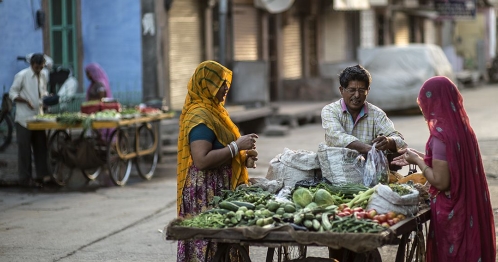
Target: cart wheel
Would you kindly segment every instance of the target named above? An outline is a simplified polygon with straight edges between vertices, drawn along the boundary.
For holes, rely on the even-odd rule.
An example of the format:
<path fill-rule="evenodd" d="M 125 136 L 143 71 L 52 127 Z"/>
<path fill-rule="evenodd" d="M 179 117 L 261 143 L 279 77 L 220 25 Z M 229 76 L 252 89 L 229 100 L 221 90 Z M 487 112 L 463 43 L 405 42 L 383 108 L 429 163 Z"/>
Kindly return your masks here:
<path fill-rule="evenodd" d="M 61 153 L 64 145 L 70 143 L 71 138 L 66 131 L 62 130 L 58 130 L 50 137 L 48 145 L 48 157 L 47 157 L 49 169 L 54 182 L 61 186 L 64 186 L 71 176 L 72 172 L 71 168 L 65 165 L 63 157 Z"/>
<path fill-rule="evenodd" d="M 146 155 L 139 156 L 135 158 L 135 162 L 138 173 L 143 179 L 150 180 L 152 177 L 157 166 L 159 152 L 158 152 L 157 148 L 153 153 Z M 151 125 L 147 124 L 139 127 L 137 131 L 137 135 L 139 140 L 138 150 L 145 150 L 153 147 L 156 137 Z"/>
<path fill-rule="evenodd" d="M 118 154 L 116 150 L 118 145 L 120 150 L 123 154 L 130 153 L 129 148 L 128 137 L 125 132 L 121 131 L 120 129 L 116 129 L 112 134 L 110 138 L 110 142 L 107 149 L 107 163 L 109 171 L 111 178 L 115 185 L 121 186 L 125 185 L 129 177 L 131 170 L 132 163 L 130 159 L 126 160 L 121 159 Z"/>
<path fill-rule="evenodd" d="M 402 257 L 404 261 L 411 261 L 420 262 L 426 260 L 425 239 L 423 231 L 412 231 L 411 233 L 403 235 L 400 245 L 398 249 L 397 259 Z M 403 247 L 400 246 L 403 245 Z"/>

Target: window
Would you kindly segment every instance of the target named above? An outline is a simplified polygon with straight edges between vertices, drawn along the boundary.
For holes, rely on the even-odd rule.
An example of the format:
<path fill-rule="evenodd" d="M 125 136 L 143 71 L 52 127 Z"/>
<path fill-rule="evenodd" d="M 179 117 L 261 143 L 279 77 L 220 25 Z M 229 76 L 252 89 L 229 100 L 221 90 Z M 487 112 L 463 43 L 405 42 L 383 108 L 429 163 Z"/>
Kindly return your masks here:
<path fill-rule="evenodd" d="M 76 18 L 76 0 L 49 0 L 49 7 L 50 13 L 49 20 L 50 54 L 54 61 L 54 68 L 60 66 L 70 68 L 75 76 L 77 77 L 78 69 L 77 35 Z"/>

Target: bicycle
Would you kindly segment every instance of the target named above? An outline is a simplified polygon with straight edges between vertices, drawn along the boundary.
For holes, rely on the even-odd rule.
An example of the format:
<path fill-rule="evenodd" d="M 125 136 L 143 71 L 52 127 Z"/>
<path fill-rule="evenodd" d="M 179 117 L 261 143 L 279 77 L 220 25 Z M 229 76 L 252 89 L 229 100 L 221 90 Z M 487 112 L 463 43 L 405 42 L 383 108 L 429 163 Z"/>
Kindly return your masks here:
<path fill-rule="evenodd" d="M 10 101 L 9 94 L 5 92 L 5 85 L 4 87 L 2 99 L 2 105 L 0 111 L 0 152 L 2 152 L 11 144 L 13 134 L 14 122 L 10 114 L 12 102 Z"/>

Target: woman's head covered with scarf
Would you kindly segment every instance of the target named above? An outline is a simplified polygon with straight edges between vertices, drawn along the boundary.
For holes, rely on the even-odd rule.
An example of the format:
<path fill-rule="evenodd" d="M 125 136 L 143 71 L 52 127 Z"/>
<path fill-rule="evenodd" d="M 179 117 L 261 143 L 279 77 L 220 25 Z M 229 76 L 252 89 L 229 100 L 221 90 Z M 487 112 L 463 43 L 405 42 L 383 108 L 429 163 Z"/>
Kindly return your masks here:
<path fill-rule="evenodd" d="M 230 88 L 232 79 L 232 71 L 214 61 L 204 61 L 198 65 L 187 86 L 188 91 L 179 121 L 178 153 L 177 180 L 177 211 L 179 212 L 182 199 L 182 194 L 188 170 L 192 163 L 189 141 L 189 132 L 196 126 L 200 124 L 204 124 L 214 132 L 219 142 L 225 146 L 240 137 L 240 133 L 237 127 L 231 120 L 228 113 L 224 107 L 224 103 L 217 100 L 216 95 L 224 83 Z M 245 165 L 246 158 L 245 153 L 241 152 L 232 159 L 232 165 L 231 189 L 235 189 L 237 185 L 248 182 L 248 174 Z"/>
<path fill-rule="evenodd" d="M 90 63 L 85 67 L 85 71 L 90 81 L 90 83 L 87 89 L 87 101 L 89 96 L 88 91 L 93 84 L 98 83 L 102 84 L 104 87 L 106 91 L 106 97 L 107 97 L 111 98 L 112 96 L 108 77 L 106 73 L 100 65 L 96 63 Z"/>

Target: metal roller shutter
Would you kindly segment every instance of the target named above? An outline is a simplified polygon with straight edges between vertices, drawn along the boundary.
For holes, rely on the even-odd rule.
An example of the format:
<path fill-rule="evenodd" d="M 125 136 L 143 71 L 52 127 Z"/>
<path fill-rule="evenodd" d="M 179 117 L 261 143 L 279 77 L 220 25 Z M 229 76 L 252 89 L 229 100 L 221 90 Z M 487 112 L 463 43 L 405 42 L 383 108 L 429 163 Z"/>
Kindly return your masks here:
<path fill-rule="evenodd" d="M 347 52 L 344 51 L 349 49 L 347 41 L 347 28 L 346 17 L 345 12 L 340 12 L 332 10 L 328 10 L 323 17 L 324 20 L 323 33 L 325 41 L 324 46 L 324 62 L 341 62 L 347 60 Z"/>
<path fill-rule="evenodd" d="M 302 77 L 302 62 L 301 49 L 302 51 L 301 42 L 301 37 L 299 20 L 291 14 L 288 18 L 288 23 L 283 29 L 283 54 L 282 52 L 283 60 L 283 79 L 298 79 Z"/>
<path fill-rule="evenodd" d="M 394 21 L 395 41 L 395 45 L 405 45 L 410 43 L 410 35 L 408 19 L 407 15 L 403 13 L 397 12 L 394 17 Z"/>
<path fill-rule="evenodd" d="M 202 48 L 201 21 L 198 0 L 182 0 L 174 2 L 169 12 L 170 43 L 170 79 L 171 101 L 171 108 L 174 110 L 181 110 L 184 103 L 187 92 L 187 85 L 189 80 L 198 64 L 202 61 Z"/>
<path fill-rule="evenodd" d="M 234 12 L 234 17 L 233 21 L 234 25 L 234 60 L 239 61 L 251 61 L 258 60 L 258 38 L 259 34 L 258 25 L 258 13 L 256 8 L 252 5 L 243 5 L 239 4 L 234 6 L 233 10 Z"/>

